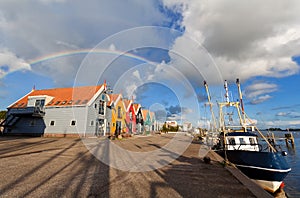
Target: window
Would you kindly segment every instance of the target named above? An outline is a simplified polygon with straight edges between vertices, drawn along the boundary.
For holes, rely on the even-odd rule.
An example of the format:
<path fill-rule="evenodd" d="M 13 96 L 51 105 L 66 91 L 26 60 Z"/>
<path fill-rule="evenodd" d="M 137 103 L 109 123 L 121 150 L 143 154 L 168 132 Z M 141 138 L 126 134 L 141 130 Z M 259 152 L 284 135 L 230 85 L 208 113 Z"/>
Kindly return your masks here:
<path fill-rule="evenodd" d="M 230 145 L 236 145 L 235 140 L 234 138 L 229 138 L 228 141 Z"/>
<path fill-rule="evenodd" d="M 78 104 L 82 101 L 81 100 L 77 100 L 75 104 L 77 105 Z"/>
<path fill-rule="evenodd" d="M 96 110 L 97 108 L 97 104 L 95 102 L 94 107 Z"/>
<path fill-rule="evenodd" d="M 99 106 L 99 113 L 100 115 L 104 115 L 105 106 L 105 102 L 101 100 L 100 99 Z"/>
<path fill-rule="evenodd" d="M 256 145 L 254 138 L 249 138 L 250 145 Z"/>
<path fill-rule="evenodd" d="M 40 108 L 44 107 L 45 101 L 45 99 L 39 99 L 35 101 L 35 107 L 40 107 Z"/>
<path fill-rule="evenodd" d="M 54 105 L 58 105 L 61 101 L 57 101 Z"/>
<path fill-rule="evenodd" d="M 133 117 L 133 113 L 130 109 L 129 118 L 130 116 L 130 120 L 132 120 Z"/>
<path fill-rule="evenodd" d="M 53 120 L 50 121 L 50 126 L 55 126 L 55 121 Z"/>
<path fill-rule="evenodd" d="M 75 126 L 76 125 L 76 121 L 74 120 L 71 121 L 71 126 Z"/>
<path fill-rule="evenodd" d="M 244 139 L 245 138 L 239 138 L 240 144 L 243 145 L 241 144 L 245 145 L 246 143 Z"/>
<path fill-rule="evenodd" d="M 121 107 L 118 107 L 118 118 L 122 118 L 121 113 Z"/>
<path fill-rule="evenodd" d="M 91 119 L 90 126 L 94 126 L 94 121 L 92 120 Z"/>
<path fill-rule="evenodd" d="M 63 105 L 67 103 L 66 99 L 65 101 L 64 101 L 60 104 Z"/>

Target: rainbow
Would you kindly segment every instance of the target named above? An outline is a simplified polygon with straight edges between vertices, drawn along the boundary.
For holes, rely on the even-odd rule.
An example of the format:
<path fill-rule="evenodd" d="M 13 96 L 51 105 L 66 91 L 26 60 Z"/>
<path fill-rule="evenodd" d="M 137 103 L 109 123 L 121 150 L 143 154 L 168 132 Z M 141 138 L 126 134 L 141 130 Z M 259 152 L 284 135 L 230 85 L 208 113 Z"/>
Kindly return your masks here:
<path fill-rule="evenodd" d="M 92 54 L 111 54 L 116 55 L 119 57 L 125 56 L 133 59 L 138 60 L 142 62 L 151 62 L 150 60 L 146 59 L 145 58 L 131 53 L 114 50 L 102 49 L 80 49 L 76 50 L 73 50 L 63 51 L 55 53 L 48 54 L 44 56 L 39 57 L 29 60 L 29 64 L 32 65 L 37 64 L 42 62 L 56 59 L 64 57 L 77 55 Z"/>

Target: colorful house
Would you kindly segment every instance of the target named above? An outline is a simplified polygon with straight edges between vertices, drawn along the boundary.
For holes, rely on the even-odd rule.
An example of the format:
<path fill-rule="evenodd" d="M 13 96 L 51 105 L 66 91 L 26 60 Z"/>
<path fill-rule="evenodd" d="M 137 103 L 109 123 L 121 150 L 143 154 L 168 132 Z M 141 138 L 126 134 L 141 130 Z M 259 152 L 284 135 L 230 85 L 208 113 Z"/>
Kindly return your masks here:
<path fill-rule="evenodd" d="M 144 122 L 142 114 L 142 109 L 140 104 L 135 103 L 134 105 L 133 103 L 133 107 L 136 120 L 135 123 L 136 121 L 136 132 L 137 134 L 141 134 L 143 132 L 144 128 Z"/>
<path fill-rule="evenodd" d="M 29 93 L 9 106 L 4 124 L 5 129 L 3 134 L 16 134 L 46 136 L 101 136 L 106 134 L 106 126 L 107 122 L 105 113 L 106 111 L 107 96 L 105 92 L 106 90 L 106 84 L 94 86 L 73 87 L 65 88 L 59 88 L 39 90 L 34 89 Z"/>
<path fill-rule="evenodd" d="M 111 119 L 107 122 L 110 122 L 110 135 L 113 136 L 117 136 L 123 133 L 124 132 L 126 132 L 126 125 L 125 121 L 126 117 L 126 109 L 124 104 L 123 99 L 121 94 L 109 94 L 109 100 L 107 104 L 107 108 L 108 107 L 110 111 L 108 116 L 107 119 Z"/>
<path fill-rule="evenodd" d="M 143 109 L 142 110 L 142 115 L 144 122 L 144 132 L 149 133 L 151 131 L 152 123 L 151 115 L 149 110 Z"/>
<path fill-rule="evenodd" d="M 125 106 L 126 112 L 126 116 L 125 120 L 126 126 L 126 132 L 130 134 L 135 134 L 136 132 L 136 117 L 133 104 L 133 100 L 125 99 L 123 101 Z"/>

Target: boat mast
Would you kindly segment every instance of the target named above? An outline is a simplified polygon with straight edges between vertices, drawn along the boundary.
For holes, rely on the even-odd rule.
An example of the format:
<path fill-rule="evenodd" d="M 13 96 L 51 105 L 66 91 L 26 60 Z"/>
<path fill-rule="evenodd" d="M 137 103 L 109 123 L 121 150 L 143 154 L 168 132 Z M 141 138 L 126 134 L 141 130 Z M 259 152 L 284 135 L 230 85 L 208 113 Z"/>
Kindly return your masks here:
<path fill-rule="evenodd" d="M 229 97 L 228 87 L 227 80 L 224 81 L 225 97 L 225 100 L 228 104 L 230 102 Z"/>
<path fill-rule="evenodd" d="M 223 107 L 228 107 L 232 106 L 236 108 L 238 115 L 240 123 L 240 125 L 244 126 L 243 125 L 243 120 L 240 111 L 239 104 L 240 106 L 239 102 L 231 102 L 229 98 L 229 96 L 227 80 L 224 81 L 225 97 L 225 102 L 220 102 L 219 105 L 219 109 L 220 123 L 220 127 L 224 130 L 226 129 L 224 117 L 223 112 Z"/>
<path fill-rule="evenodd" d="M 204 81 L 204 85 L 206 90 L 207 95 L 210 108 L 210 110 L 212 117 L 213 124 L 214 130 L 217 128 L 216 121 L 212 107 L 211 99 L 209 90 L 208 85 L 206 81 Z"/>
<path fill-rule="evenodd" d="M 239 78 L 237 78 L 236 80 L 237 88 L 238 86 L 239 98 L 240 104 L 242 112 L 243 118 L 243 125 L 247 124 L 246 123 L 245 111 L 244 110 L 243 98 L 241 90 Z"/>

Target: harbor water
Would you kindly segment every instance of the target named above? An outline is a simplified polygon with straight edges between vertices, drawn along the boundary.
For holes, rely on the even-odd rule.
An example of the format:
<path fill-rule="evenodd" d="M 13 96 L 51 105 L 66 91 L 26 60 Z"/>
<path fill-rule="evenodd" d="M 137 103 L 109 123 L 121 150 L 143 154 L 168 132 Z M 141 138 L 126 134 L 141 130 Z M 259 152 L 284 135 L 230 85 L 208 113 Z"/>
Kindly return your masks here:
<path fill-rule="evenodd" d="M 282 150 L 287 152 L 288 154 L 286 157 L 287 163 L 291 166 L 292 170 L 284 180 L 285 187 L 284 188 L 285 193 L 286 191 L 287 197 L 300 197 L 300 132 L 294 132 L 290 131 L 290 133 L 292 133 L 294 137 L 295 144 L 294 149 L 290 143 L 287 147 L 285 140 L 281 139 L 276 141 L 276 142 L 282 149 Z M 284 134 L 289 133 L 285 131 L 277 131 L 275 132 L 274 133 L 275 137 L 284 137 Z"/>

